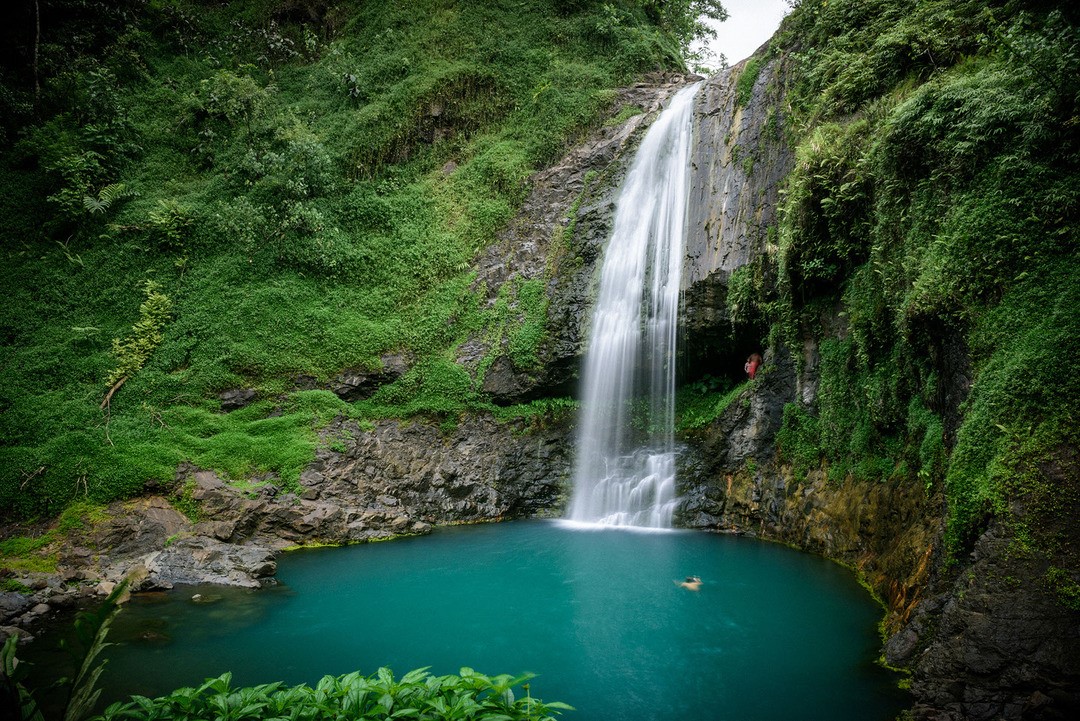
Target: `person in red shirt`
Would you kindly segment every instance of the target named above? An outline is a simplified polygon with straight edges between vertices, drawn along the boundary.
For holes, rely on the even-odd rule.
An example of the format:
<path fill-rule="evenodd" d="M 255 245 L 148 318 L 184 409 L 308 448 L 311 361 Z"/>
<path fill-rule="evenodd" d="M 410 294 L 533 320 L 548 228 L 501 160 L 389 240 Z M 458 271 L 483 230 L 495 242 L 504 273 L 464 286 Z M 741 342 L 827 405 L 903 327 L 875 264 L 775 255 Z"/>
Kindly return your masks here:
<path fill-rule="evenodd" d="M 752 353 L 743 367 L 751 380 L 755 378 L 758 367 L 762 364 L 762 356 L 757 353 Z"/>

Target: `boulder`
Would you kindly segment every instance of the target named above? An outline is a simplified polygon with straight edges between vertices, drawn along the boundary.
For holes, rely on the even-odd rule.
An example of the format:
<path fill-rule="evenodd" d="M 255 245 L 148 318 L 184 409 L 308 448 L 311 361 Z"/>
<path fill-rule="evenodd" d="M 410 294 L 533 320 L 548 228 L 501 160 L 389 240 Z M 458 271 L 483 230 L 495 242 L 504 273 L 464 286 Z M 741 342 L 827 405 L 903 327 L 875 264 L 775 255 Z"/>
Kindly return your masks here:
<path fill-rule="evenodd" d="M 32 606 L 33 602 L 29 596 L 13 591 L 0 592 L 0 618 L 10 618 L 24 612 Z"/>
<path fill-rule="evenodd" d="M 404 355 L 398 354 L 387 354 L 380 358 L 380 368 L 376 370 L 371 370 L 359 368 L 347 369 L 338 374 L 329 384 L 329 389 L 345 401 L 351 402 L 368 397 L 383 384 L 390 383 L 398 379 L 408 370 L 410 363 Z"/>
<path fill-rule="evenodd" d="M 248 388 L 236 388 L 223 391 L 219 395 L 222 411 L 229 412 L 243 408 L 249 405 L 255 400 L 257 393 L 254 389 Z"/>
<path fill-rule="evenodd" d="M 267 548 L 255 545 L 235 545 L 204 537 L 193 537 L 178 541 L 147 559 L 146 565 L 151 581 L 157 586 L 177 584 L 193 584 L 208 583 L 246 587 L 258 587 L 265 584 L 274 574 L 276 567 L 272 552 Z"/>
<path fill-rule="evenodd" d="M 0 646 L 4 643 L 12 636 L 18 637 L 18 645 L 24 645 L 30 643 L 35 637 L 29 631 L 19 626 L 7 625 L 5 626 L 0 626 Z"/>

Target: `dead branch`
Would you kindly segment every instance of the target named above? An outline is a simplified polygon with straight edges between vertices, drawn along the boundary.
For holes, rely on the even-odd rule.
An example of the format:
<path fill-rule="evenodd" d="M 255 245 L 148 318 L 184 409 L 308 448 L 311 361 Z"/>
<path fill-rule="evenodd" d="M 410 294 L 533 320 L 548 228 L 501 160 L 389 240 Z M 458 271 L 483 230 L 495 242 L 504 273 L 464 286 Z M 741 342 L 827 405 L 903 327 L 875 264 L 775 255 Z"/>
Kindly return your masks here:
<path fill-rule="evenodd" d="M 110 389 L 100 405 L 99 408 L 103 410 L 110 406 L 111 399 L 115 392 L 125 383 L 129 376 L 124 376 L 119 379 Z"/>

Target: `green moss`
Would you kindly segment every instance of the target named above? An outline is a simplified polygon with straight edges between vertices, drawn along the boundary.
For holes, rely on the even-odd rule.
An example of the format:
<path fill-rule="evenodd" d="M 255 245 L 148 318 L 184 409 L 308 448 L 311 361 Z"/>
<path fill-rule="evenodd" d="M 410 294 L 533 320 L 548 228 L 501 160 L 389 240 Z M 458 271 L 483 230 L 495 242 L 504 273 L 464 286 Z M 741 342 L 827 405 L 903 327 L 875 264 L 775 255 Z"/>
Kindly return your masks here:
<path fill-rule="evenodd" d="M 32 589 L 27 586 L 16 579 L 10 578 L 6 578 L 0 581 L 0 590 L 7 592 L 13 592 L 23 594 L 28 594 L 32 593 Z"/>
<path fill-rule="evenodd" d="M 65 535 L 78 530 L 87 530 L 89 526 L 102 522 L 107 519 L 107 514 L 104 506 L 84 500 L 74 502 L 68 506 L 60 516 L 57 524 L 56 531 Z"/>
<path fill-rule="evenodd" d="M 743 106 L 747 105 L 752 97 L 754 87 L 756 83 L 762 67 L 762 58 L 756 56 L 747 60 L 736 82 L 736 106 Z"/>
<path fill-rule="evenodd" d="M 632 117 L 642 114 L 644 110 L 637 106 L 629 105 L 625 105 L 613 116 L 605 121 L 603 126 L 610 127 L 616 127 L 621 125 Z"/>
<path fill-rule="evenodd" d="M 1061 602 L 1065 607 L 1075 611 L 1080 609 L 1080 585 L 1066 570 L 1050 566 L 1045 575 L 1046 582 L 1057 595 Z"/>
<path fill-rule="evenodd" d="M 52 573 L 56 571 L 58 560 L 58 553 L 47 551 L 56 541 L 58 537 L 56 531 L 52 530 L 35 537 L 15 536 L 0 541 L 0 568 L 4 568 L 19 572 L 33 572 Z"/>
<path fill-rule="evenodd" d="M 15 557 L 26 556 L 40 550 L 52 542 L 56 537 L 52 534 L 44 534 L 37 537 L 16 536 L 0 541 L 0 555 L 7 557 Z"/>
<path fill-rule="evenodd" d="M 201 519 L 201 513 L 198 504 L 193 498 L 193 494 L 195 487 L 195 483 L 193 479 L 188 481 L 177 490 L 171 501 L 174 508 L 182 513 L 187 519 L 193 523 L 198 523 Z"/>

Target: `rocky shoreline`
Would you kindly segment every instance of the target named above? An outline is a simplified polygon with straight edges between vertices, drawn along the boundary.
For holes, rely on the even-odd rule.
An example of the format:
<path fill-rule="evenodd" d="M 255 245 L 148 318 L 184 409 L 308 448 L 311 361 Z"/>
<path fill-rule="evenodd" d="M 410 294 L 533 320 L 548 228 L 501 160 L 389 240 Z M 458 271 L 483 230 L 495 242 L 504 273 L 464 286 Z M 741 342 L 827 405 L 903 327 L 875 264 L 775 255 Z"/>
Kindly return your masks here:
<path fill-rule="evenodd" d="M 565 494 L 570 465 L 568 422 L 500 422 L 489 416 L 473 416 L 448 433 L 434 423 L 383 421 L 366 431 L 353 421 L 340 420 L 323 429 L 323 437 L 337 439 L 335 451 L 325 446 L 301 476 L 299 491 L 285 492 L 270 479 L 260 485 L 227 483 L 213 472 L 185 465 L 177 471 L 173 501 L 159 494 L 111 504 L 98 519 L 87 520 L 83 529 L 72 532 L 60 552 L 57 573 L 15 574 L 12 579 L 31 591 L 0 593 L 0 624 L 4 634 L 31 637 L 36 627 L 57 609 L 68 608 L 107 594 L 121 580 L 135 573 L 134 591 L 166 590 L 177 584 L 219 584 L 253 588 L 274 583 L 277 554 L 292 546 L 339 545 L 429 533 L 434 525 L 486 522 L 541 515 L 557 507 Z M 188 518 L 176 506 L 194 512 Z"/>

